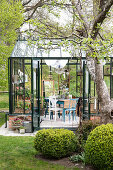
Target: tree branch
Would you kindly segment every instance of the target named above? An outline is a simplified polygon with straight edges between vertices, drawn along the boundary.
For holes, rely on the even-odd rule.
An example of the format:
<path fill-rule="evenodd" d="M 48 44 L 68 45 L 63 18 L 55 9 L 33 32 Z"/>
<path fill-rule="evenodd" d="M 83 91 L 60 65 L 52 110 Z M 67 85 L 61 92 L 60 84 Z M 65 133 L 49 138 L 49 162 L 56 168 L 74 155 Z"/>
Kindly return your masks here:
<path fill-rule="evenodd" d="M 30 20 L 33 16 L 37 9 L 36 7 L 31 14 L 32 15 L 29 15 L 27 19 L 23 20 L 26 21 Z"/>
<path fill-rule="evenodd" d="M 33 6 L 29 7 L 25 9 L 25 12 L 30 11 L 34 9 L 36 12 L 36 10 L 38 7 L 42 7 L 44 5 L 44 1 L 42 0 L 41 0 Z"/>
<path fill-rule="evenodd" d="M 72 5 L 67 3 L 55 3 L 54 6 L 56 7 L 60 6 L 59 7 L 63 6 L 63 8 L 67 8 L 65 7 L 69 8 L 73 6 Z M 51 3 L 45 3 L 46 5 L 51 6 Z"/>
<path fill-rule="evenodd" d="M 30 3 L 32 0 L 28 0 L 28 1 L 23 3 L 22 5 L 24 6 Z"/>
<path fill-rule="evenodd" d="M 108 0 L 100 0 L 100 4 L 99 8 L 102 9 L 103 9 L 104 6 L 107 1 Z"/>
<path fill-rule="evenodd" d="M 100 28 L 99 29 L 98 24 L 102 24 L 103 22 L 106 17 L 107 12 L 108 12 L 113 4 L 113 0 L 108 0 L 105 5 L 104 5 L 102 10 L 97 16 L 95 19 L 92 27 L 91 36 L 92 39 L 96 39 L 98 33 Z"/>
<path fill-rule="evenodd" d="M 75 4 L 75 1 L 73 0 L 71 0 L 73 7 L 74 5 L 78 13 L 80 18 L 83 22 L 83 25 L 85 29 L 86 35 L 88 37 L 89 24 L 88 23 L 86 17 L 85 19 L 85 15 L 83 11 L 82 10 L 81 3 Z"/>

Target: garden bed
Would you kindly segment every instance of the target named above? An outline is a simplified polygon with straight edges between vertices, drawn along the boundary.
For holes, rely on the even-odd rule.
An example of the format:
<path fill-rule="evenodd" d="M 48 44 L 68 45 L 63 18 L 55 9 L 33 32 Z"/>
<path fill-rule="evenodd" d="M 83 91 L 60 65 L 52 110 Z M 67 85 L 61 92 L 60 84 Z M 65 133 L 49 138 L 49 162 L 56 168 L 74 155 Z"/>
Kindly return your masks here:
<path fill-rule="evenodd" d="M 74 167 L 85 170 L 94 170 L 91 166 L 87 165 L 86 166 L 82 163 L 80 162 L 74 163 L 69 160 L 69 157 L 67 157 L 59 159 L 50 159 L 38 154 L 38 155 L 35 156 L 37 159 L 48 162 L 48 163 L 57 164 L 70 168 L 74 168 Z"/>

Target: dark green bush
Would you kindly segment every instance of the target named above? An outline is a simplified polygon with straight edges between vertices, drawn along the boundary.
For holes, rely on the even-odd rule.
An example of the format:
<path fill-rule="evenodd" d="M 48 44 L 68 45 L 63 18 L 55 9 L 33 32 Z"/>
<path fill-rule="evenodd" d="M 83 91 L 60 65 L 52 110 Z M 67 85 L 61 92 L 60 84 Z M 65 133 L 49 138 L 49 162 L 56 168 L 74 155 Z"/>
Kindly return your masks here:
<path fill-rule="evenodd" d="M 63 157 L 68 156 L 73 153 L 76 149 L 77 145 L 77 138 L 75 134 L 72 131 L 64 129 L 43 129 L 38 131 L 35 137 L 34 142 L 35 149 L 41 153 L 45 156 L 50 157 L 59 158 Z"/>
<path fill-rule="evenodd" d="M 94 122 L 90 120 L 86 120 L 82 122 L 82 127 L 80 124 L 77 131 L 79 135 L 80 133 L 81 135 L 82 140 L 85 140 L 86 141 L 88 137 L 88 136 L 92 130 L 98 126 L 99 126 L 99 123 L 98 122 Z"/>
<path fill-rule="evenodd" d="M 98 126 L 99 126 L 99 122 L 93 122 L 90 120 L 86 120 L 82 122 L 82 125 L 79 125 L 78 129 L 77 130 L 77 134 L 79 143 L 79 147 L 77 147 L 81 150 L 83 150 L 84 144 L 85 144 L 88 137 L 88 136 L 92 130 Z"/>
<path fill-rule="evenodd" d="M 113 168 L 113 124 L 108 124 L 106 125 L 102 125 L 97 127 L 92 131 L 88 137 L 87 142 L 86 140 L 85 151 L 85 162 L 89 164 L 91 164 L 97 169 L 102 170 L 100 169 L 112 170 Z"/>

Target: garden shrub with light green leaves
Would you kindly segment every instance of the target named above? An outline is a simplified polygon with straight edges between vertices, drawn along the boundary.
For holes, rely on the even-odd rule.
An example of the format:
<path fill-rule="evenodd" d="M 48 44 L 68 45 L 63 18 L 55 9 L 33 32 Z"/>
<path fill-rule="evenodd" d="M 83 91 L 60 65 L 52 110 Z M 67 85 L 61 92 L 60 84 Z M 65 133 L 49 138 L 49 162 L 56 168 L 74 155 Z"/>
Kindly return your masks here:
<path fill-rule="evenodd" d="M 87 142 L 86 140 L 85 151 L 85 161 L 87 164 L 91 164 L 97 169 L 102 170 L 106 169 L 107 170 L 112 170 L 113 168 L 113 124 L 105 124 L 107 125 L 102 125 L 97 127 L 92 131 L 88 137 Z"/>
<path fill-rule="evenodd" d="M 59 158 L 63 157 L 68 156 L 73 153 L 76 149 L 77 145 L 77 138 L 75 134 L 71 131 L 66 129 L 42 129 L 44 130 L 39 130 L 36 135 L 34 141 L 34 145 L 35 149 L 41 153 L 45 156 L 48 157 Z"/>

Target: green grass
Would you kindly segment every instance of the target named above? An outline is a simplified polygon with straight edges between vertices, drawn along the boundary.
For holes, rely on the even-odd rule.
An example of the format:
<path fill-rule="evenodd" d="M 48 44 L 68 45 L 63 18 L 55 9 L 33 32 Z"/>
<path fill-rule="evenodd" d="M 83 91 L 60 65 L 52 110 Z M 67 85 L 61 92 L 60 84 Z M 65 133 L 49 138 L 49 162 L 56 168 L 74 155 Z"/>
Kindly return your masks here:
<path fill-rule="evenodd" d="M 0 128 L 5 122 L 5 113 L 0 113 Z"/>
<path fill-rule="evenodd" d="M 9 98 L 8 93 L 6 94 L 2 94 L 4 93 L 0 94 L 0 109 L 8 109 L 9 107 Z"/>
<path fill-rule="evenodd" d="M 41 160 L 36 159 L 35 156 L 37 153 L 33 146 L 33 143 L 34 137 L 14 137 L 0 136 L 0 170 L 36 170 L 69 170 L 67 169 L 74 170 L 78 170 L 78 168 L 67 168 L 63 166 L 59 165 L 55 165 Z"/>

